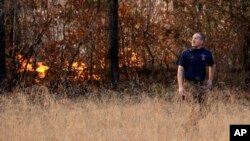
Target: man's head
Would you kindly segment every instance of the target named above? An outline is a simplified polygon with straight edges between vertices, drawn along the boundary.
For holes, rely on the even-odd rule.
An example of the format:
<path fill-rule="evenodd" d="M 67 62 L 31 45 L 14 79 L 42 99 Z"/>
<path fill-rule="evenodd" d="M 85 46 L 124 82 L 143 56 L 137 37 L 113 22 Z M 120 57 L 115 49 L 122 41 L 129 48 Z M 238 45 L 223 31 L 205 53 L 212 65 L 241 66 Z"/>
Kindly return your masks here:
<path fill-rule="evenodd" d="M 192 38 L 191 45 L 192 43 L 192 47 L 197 48 L 201 48 L 205 39 L 205 35 L 201 32 L 198 32 L 194 34 Z"/>

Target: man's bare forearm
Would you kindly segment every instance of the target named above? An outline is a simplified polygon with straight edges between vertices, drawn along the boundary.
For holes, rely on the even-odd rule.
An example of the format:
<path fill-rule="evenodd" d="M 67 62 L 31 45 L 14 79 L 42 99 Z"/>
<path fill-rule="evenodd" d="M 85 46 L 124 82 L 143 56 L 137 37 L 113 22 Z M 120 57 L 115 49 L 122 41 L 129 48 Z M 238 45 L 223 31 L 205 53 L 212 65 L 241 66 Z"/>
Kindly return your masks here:
<path fill-rule="evenodd" d="M 177 79 L 179 88 L 183 88 L 184 74 L 184 68 L 183 67 L 179 65 L 178 68 L 177 75 Z"/>
<path fill-rule="evenodd" d="M 213 81 L 215 71 L 216 65 L 215 64 L 211 66 L 209 66 L 209 75 L 208 80 Z"/>

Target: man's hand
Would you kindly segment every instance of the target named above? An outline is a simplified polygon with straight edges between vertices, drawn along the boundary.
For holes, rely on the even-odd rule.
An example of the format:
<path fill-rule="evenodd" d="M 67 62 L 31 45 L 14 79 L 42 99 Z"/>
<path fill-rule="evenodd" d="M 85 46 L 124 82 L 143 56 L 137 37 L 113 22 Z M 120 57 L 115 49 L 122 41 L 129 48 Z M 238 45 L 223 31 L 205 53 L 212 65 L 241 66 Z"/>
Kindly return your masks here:
<path fill-rule="evenodd" d="M 179 95 L 182 96 L 186 96 L 185 91 L 183 87 L 179 87 L 178 92 Z"/>
<path fill-rule="evenodd" d="M 208 80 L 206 84 L 206 88 L 209 89 L 211 89 L 213 84 L 212 85 L 212 80 Z"/>

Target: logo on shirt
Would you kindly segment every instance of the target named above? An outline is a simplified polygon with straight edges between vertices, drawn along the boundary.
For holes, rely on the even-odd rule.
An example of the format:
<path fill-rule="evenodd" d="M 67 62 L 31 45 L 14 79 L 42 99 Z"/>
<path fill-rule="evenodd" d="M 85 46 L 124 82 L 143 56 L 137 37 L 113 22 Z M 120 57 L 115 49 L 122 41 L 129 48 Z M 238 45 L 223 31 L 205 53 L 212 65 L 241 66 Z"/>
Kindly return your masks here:
<path fill-rule="evenodd" d="M 201 54 L 201 60 L 204 61 L 206 60 L 206 55 L 205 54 Z"/>

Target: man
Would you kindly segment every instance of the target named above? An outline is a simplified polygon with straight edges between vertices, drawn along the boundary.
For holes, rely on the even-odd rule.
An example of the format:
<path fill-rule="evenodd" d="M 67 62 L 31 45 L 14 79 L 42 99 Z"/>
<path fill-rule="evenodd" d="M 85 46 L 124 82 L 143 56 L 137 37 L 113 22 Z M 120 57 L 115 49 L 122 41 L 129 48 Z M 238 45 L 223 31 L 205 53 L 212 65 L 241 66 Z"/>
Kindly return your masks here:
<path fill-rule="evenodd" d="M 178 66 L 177 76 L 178 84 L 178 94 L 184 98 L 188 97 L 187 96 L 187 89 L 192 89 L 190 93 L 192 93 L 193 99 L 195 101 L 199 103 L 200 104 L 204 102 L 205 91 L 204 88 L 208 88 L 208 89 L 212 87 L 215 68 L 215 65 L 213 57 L 211 52 L 207 49 L 203 47 L 203 45 L 205 38 L 204 34 L 200 32 L 196 32 L 193 36 L 191 43 L 193 48 L 189 49 L 185 49 L 180 56 L 177 62 Z M 209 69 L 207 81 L 205 83 L 206 77 L 206 69 L 207 65 Z M 189 85 L 187 87 L 184 86 L 184 83 Z"/>

